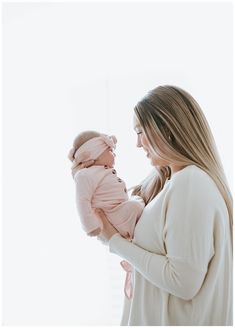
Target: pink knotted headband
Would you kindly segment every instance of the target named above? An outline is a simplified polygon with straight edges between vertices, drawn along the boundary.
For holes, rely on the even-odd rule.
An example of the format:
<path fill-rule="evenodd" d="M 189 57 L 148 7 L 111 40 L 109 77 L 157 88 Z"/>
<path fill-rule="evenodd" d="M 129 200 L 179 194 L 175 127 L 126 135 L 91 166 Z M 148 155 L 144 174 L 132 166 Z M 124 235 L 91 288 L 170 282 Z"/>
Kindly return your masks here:
<path fill-rule="evenodd" d="M 92 160 L 96 160 L 107 148 L 115 149 L 117 140 L 115 136 L 110 136 L 102 134 L 98 137 L 95 137 L 89 140 L 76 150 L 73 156 L 74 160 L 74 167 L 84 162 Z"/>

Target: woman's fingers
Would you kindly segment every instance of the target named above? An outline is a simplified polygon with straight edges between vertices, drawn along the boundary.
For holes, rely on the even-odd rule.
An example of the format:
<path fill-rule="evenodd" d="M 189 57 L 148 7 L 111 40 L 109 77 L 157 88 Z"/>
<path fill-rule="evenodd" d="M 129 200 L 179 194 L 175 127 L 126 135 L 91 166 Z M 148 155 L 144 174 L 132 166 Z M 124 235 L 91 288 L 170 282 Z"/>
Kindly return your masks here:
<path fill-rule="evenodd" d="M 102 209 L 96 209 L 95 211 L 96 213 L 100 218 L 103 224 L 103 229 L 114 230 L 117 232 L 117 230 L 113 225 L 108 219 L 106 215 Z"/>
<path fill-rule="evenodd" d="M 104 212 L 102 211 L 104 210 L 99 209 L 95 209 L 95 213 L 100 217 L 104 224 L 105 223 L 108 221 L 106 216 Z"/>
<path fill-rule="evenodd" d="M 117 233 L 118 233 L 118 231 L 110 222 L 107 218 L 104 212 L 100 209 L 96 209 L 95 212 L 100 219 L 101 219 L 103 226 L 101 233 L 99 234 L 99 240 L 101 240 L 100 238 L 101 238 L 107 242 L 108 242 L 113 235 Z"/>
<path fill-rule="evenodd" d="M 89 233 L 87 235 L 91 237 L 96 236 L 98 236 L 100 233 L 101 232 L 101 228 L 98 228 Z"/>

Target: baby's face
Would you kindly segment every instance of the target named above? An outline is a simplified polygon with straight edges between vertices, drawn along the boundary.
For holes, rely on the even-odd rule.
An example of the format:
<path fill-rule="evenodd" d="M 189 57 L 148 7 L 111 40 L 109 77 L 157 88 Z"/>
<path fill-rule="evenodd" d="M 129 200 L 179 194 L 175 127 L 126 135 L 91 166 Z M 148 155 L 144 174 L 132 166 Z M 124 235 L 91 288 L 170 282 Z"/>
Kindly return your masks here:
<path fill-rule="evenodd" d="M 99 158 L 97 160 L 100 165 L 106 165 L 111 168 L 114 167 L 115 161 L 115 154 L 111 148 L 110 148 L 106 150 L 99 156 Z"/>

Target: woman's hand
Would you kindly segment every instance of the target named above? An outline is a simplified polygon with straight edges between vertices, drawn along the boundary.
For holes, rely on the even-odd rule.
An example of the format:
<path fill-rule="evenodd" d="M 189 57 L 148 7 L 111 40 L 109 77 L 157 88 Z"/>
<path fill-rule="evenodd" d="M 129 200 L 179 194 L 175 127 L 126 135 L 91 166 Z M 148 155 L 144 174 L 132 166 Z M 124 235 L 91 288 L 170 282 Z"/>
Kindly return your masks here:
<path fill-rule="evenodd" d="M 103 228 L 101 232 L 98 237 L 98 239 L 99 239 L 105 243 L 107 243 L 114 234 L 118 233 L 118 231 L 108 220 L 106 216 L 102 210 L 100 209 L 96 209 L 95 212 L 100 218 L 103 224 Z"/>
<path fill-rule="evenodd" d="M 87 235 L 92 237 L 93 236 L 98 236 L 100 234 L 101 230 L 101 228 L 98 228 L 94 230 L 89 233 L 87 233 Z"/>

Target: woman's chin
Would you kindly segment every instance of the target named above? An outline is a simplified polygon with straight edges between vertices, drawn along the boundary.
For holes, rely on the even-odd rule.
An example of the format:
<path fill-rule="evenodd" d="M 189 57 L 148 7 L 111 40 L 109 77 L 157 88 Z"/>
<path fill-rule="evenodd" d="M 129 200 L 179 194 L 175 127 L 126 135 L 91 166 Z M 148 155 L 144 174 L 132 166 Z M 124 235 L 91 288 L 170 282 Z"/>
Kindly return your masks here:
<path fill-rule="evenodd" d="M 156 166 L 162 165 L 161 164 L 161 160 L 157 160 L 159 159 L 149 157 L 151 165 Z"/>

